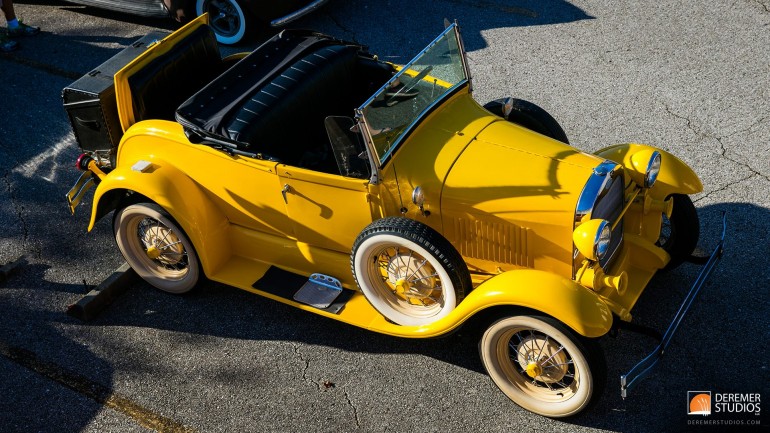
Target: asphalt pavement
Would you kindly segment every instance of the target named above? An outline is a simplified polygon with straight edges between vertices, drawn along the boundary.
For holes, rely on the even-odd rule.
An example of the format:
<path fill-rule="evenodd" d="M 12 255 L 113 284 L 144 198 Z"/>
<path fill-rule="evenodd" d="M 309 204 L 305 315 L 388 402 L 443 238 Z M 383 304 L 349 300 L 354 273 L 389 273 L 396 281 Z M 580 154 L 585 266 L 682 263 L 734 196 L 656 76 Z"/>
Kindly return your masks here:
<path fill-rule="evenodd" d="M 569 420 L 554 420 L 531 414 L 511 403 L 487 377 L 478 358 L 476 330 L 469 328 L 439 340 L 405 340 L 374 334 L 231 288 L 209 283 L 188 296 L 172 296 L 137 282 L 92 322 L 84 323 L 65 314 L 66 309 L 123 264 L 107 217 L 89 234 L 87 206 L 71 216 L 63 198 L 79 174 L 72 168 L 79 152 L 61 102 L 61 89 L 151 30 L 176 28 L 172 21 L 142 19 L 51 0 L 16 1 L 16 11 L 26 22 L 43 27 L 40 36 L 22 39 L 20 51 L 0 56 L 0 266 L 25 256 L 24 263 L 0 283 L 0 432 L 274 431 L 279 432 L 599 432 L 725 431 L 738 427 L 693 424 L 687 413 L 687 392 L 756 393 L 770 400 L 770 64 L 770 4 L 767 0 L 619 2 L 615 1 L 396 0 L 380 1 L 333 0 L 320 11 L 296 24 L 369 45 L 371 51 L 392 62 L 406 62 L 443 29 L 443 18 L 459 19 L 470 61 L 475 96 L 480 103 L 510 95 L 537 103 L 555 116 L 575 147 L 591 152 L 614 143 L 643 142 L 669 150 L 690 165 L 702 179 L 705 190 L 693 198 L 700 214 L 702 243 L 706 249 L 716 245 L 722 213 L 728 214 L 727 243 L 723 260 L 703 291 L 656 371 L 625 400 L 620 397 L 619 376 L 656 346 L 652 339 L 629 333 L 603 339 L 609 378 L 597 406 Z M 654 278 L 634 312 L 634 322 L 664 329 L 700 268 L 688 264 Z M 762 415 L 744 414 L 734 419 L 763 422 L 765 426 L 743 425 L 741 431 L 767 431 L 770 407 L 762 406 Z M 249 43 L 223 52 L 247 51 L 268 33 L 262 31 Z"/>

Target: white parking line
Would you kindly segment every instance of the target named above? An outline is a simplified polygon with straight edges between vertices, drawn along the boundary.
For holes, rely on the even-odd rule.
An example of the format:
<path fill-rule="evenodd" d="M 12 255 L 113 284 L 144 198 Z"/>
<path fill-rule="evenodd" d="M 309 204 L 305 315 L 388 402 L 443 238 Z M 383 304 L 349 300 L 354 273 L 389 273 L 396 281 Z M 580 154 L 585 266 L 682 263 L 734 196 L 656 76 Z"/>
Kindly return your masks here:
<path fill-rule="evenodd" d="M 56 179 L 57 170 L 60 164 L 60 155 L 71 148 L 77 148 L 74 134 L 70 133 L 50 148 L 26 161 L 13 169 L 13 173 L 18 173 L 27 178 L 32 178 L 37 176 L 49 182 L 53 183 Z"/>

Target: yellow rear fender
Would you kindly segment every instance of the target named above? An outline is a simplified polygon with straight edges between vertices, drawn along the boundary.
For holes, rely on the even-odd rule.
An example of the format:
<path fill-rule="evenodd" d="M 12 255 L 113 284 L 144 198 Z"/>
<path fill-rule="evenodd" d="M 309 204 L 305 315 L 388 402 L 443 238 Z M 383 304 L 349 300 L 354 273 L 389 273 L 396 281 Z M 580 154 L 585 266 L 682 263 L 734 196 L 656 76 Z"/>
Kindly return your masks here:
<path fill-rule="evenodd" d="M 629 170 L 633 170 L 633 165 L 631 161 L 631 156 L 640 151 L 649 149 L 658 151 L 661 155 L 661 166 L 659 174 L 655 183 L 649 191 L 652 197 L 659 200 L 663 200 L 670 195 L 676 193 L 689 195 L 703 191 L 703 186 L 700 180 L 693 170 L 684 162 L 672 154 L 655 147 L 641 144 L 631 143 L 614 145 L 597 151 L 596 155 L 621 164 Z"/>
<path fill-rule="evenodd" d="M 599 337 L 607 333 L 612 328 L 613 318 L 611 310 L 596 293 L 573 281 L 548 272 L 529 269 L 507 271 L 486 281 L 473 290 L 459 306 L 464 308 L 473 307 L 467 304 L 475 303 L 482 308 L 505 305 L 518 306 L 542 312 L 560 321 L 581 335 L 592 338 Z"/>
<path fill-rule="evenodd" d="M 94 196 L 91 220 L 88 228 L 90 232 L 98 219 L 121 206 L 143 200 L 127 197 L 130 192 L 138 193 L 165 209 L 181 226 L 192 242 L 200 259 L 205 273 L 210 275 L 228 260 L 230 253 L 228 238 L 228 222 L 222 213 L 209 199 L 201 188 L 187 176 L 171 164 L 158 159 L 149 159 L 145 161 L 137 161 L 133 166 L 128 164 L 118 167 L 102 179 L 97 188 Z"/>

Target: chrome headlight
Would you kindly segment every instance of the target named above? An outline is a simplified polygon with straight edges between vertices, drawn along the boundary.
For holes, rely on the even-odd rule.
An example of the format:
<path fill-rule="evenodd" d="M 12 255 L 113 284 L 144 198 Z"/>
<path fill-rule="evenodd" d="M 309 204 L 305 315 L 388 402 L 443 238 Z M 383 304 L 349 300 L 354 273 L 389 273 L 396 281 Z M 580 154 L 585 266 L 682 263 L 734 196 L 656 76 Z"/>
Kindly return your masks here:
<path fill-rule="evenodd" d="M 661 155 L 658 151 L 654 151 L 648 163 L 647 169 L 645 174 L 644 183 L 645 188 L 651 188 L 654 184 L 657 179 L 658 174 L 660 170 L 661 164 Z"/>
<path fill-rule="evenodd" d="M 416 186 L 413 191 L 412 196 L 412 202 L 419 207 L 422 208 L 424 204 L 425 198 L 424 193 L 421 187 L 420 186 Z"/>
<path fill-rule="evenodd" d="M 582 224 L 575 229 L 573 233 L 573 241 L 576 247 L 581 254 L 588 259 L 595 261 L 600 260 L 606 255 L 609 250 L 611 239 L 611 225 L 608 220 L 596 219 L 592 219 Z"/>
<path fill-rule="evenodd" d="M 606 254 L 608 252 L 611 238 L 611 226 L 609 222 L 605 220 L 602 220 L 598 228 L 595 239 L 595 244 L 594 248 L 596 255 L 597 259 L 601 260 Z"/>
<path fill-rule="evenodd" d="M 661 156 L 660 152 L 650 149 L 645 149 L 634 153 L 631 157 L 631 176 L 635 183 L 644 188 L 651 188 L 656 181 L 661 167 Z"/>

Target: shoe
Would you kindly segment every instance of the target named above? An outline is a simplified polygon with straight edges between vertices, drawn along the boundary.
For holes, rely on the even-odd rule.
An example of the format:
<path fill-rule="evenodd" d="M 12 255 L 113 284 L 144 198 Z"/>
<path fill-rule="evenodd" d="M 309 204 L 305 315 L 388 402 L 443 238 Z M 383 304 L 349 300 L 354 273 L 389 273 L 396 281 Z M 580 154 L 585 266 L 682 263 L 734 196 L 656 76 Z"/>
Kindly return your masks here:
<path fill-rule="evenodd" d="M 21 22 L 20 21 L 18 26 L 12 29 L 8 27 L 8 35 L 12 37 L 25 36 L 34 36 L 40 32 L 40 29 L 41 28 L 27 25 Z"/>
<path fill-rule="evenodd" d="M 4 34 L 0 34 L 0 52 L 10 52 L 16 50 L 18 47 L 18 43 L 15 41 L 10 39 Z"/>

